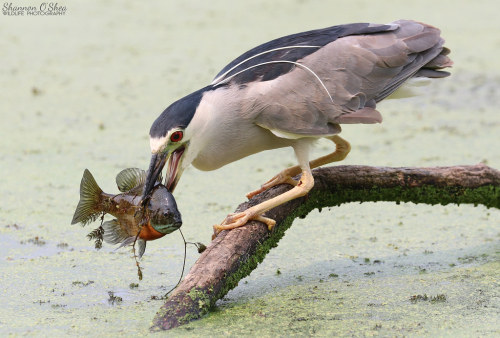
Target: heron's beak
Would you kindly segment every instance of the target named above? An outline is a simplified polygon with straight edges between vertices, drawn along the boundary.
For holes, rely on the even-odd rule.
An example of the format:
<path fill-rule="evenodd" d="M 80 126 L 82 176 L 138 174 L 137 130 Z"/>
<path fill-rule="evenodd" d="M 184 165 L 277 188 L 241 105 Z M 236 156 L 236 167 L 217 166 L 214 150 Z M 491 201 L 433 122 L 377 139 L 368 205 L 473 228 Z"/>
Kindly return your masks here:
<path fill-rule="evenodd" d="M 153 154 L 151 160 L 149 168 L 147 174 L 147 176 L 141 200 L 143 204 L 145 204 L 153 187 L 154 187 L 159 175 L 164 167 L 167 160 L 168 154 Z"/>
<path fill-rule="evenodd" d="M 170 192 L 173 192 L 182 174 L 183 170 L 181 165 L 182 159 L 186 146 L 182 146 L 172 151 L 161 154 L 153 154 L 151 160 L 142 196 L 142 202 L 144 205 L 161 172 L 168 160 L 167 173 L 165 180 L 165 185 Z"/>
<path fill-rule="evenodd" d="M 170 156 L 169 155 L 169 160 L 167 170 L 167 175 L 165 179 L 165 184 L 168 190 L 172 193 L 174 190 L 182 174 L 183 170 L 183 166 L 181 165 L 182 159 L 186 146 L 181 146 L 172 152 Z"/>

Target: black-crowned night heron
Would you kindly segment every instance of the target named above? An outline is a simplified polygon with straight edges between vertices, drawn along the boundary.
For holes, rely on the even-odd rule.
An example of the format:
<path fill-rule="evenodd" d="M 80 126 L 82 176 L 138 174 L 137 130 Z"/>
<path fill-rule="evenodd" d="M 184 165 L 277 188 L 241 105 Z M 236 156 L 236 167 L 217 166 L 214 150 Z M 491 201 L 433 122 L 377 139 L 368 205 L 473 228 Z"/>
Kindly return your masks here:
<path fill-rule="evenodd" d="M 201 170 L 214 170 L 245 157 L 262 151 L 290 146 L 294 151 L 299 165 L 284 170 L 267 182 L 259 189 L 248 194 L 249 198 L 277 184 L 287 183 L 295 186 L 291 190 L 239 213 L 228 215 L 220 225 L 214 226 L 216 232 L 241 226 L 253 219 L 264 222 L 271 229 L 276 222 L 261 215 L 278 205 L 307 194 L 315 183 L 310 169 L 344 159 L 351 148 L 349 143 L 337 135 L 341 132 L 340 124 L 380 123 L 382 118 L 375 105 L 394 92 L 409 79 L 417 77 L 440 78 L 450 74 L 439 70 L 452 65 L 439 30 L 429 25 L 412 21 L 401 20 L 386 25 L 361 23 L 341 25 L 282 37 L 253 48 L 224 67 L 211 84 L 171 104 L 154 122 L 150 130 L 150 142 L 152 157 L 142 199 L 146 200 L 154 183 L 168 160 L 166 187 L 173 191 L 184 169 L 191 164 Z M 318 138 L 327 138 L 336 144 L 335 152 L 309 162 L 309 148 Z M 291 178 L 303 172 L 298 182 Z"/>

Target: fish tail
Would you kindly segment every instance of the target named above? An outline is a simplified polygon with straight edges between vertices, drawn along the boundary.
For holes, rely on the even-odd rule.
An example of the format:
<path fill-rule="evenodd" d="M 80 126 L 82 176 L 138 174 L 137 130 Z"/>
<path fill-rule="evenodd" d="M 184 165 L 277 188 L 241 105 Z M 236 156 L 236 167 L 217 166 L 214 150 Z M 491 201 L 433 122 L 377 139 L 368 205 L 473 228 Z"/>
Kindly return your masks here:
<path fill-rule="evenodd" d="M 101 188 L 97 184 L 94 178 L 88 169 L 85 169 L 81 182 L 80 187 L 80 199 L 74 214 L 71 224 L 82 223 L 82 226 L 95 221 L 101 212 L 99 205 L 100 197 L 102 193 Z"/>

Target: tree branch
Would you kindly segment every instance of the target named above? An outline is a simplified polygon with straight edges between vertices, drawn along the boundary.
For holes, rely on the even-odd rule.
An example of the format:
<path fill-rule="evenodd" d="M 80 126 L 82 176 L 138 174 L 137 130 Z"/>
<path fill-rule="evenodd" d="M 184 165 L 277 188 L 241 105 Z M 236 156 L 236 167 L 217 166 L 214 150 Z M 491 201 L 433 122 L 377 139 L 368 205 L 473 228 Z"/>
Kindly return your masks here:
<path fill-rule="evenodd" d="M 237 286 L 239 280 L 250 274 L 264 258 L 271 248 L 275 246 L 296 217 L 305 217 L 312 209 L 334 206 L 350 202 L 386 201 L 434 204 L 464 203 L 481 204 L 487 207 L 500 208 L 500 172 L 485 165 L 479 164 L 472 166 L 438 167 L 426 168 L 399 168 L 356 166 L 340 166 L 314 169 L 315 185 L 308 195 L 288 202 L 267 212 L 266 216 L 275 219 L 277 223 L 273 231 L 269 232 L 264 224 L 255 221 L 249 222 L 246 226 L 229 231 L 223 231 L 210 244 L 191 269 L 189 273 L 155 316 L 151 330 L 170 329 L 197 319 L 208 312 L 211 307 L 231 289 Z M 239 205 L 236 211 L 241 211 L 290 189 L 288 185 L 281 185 L 270 189 Z"/>

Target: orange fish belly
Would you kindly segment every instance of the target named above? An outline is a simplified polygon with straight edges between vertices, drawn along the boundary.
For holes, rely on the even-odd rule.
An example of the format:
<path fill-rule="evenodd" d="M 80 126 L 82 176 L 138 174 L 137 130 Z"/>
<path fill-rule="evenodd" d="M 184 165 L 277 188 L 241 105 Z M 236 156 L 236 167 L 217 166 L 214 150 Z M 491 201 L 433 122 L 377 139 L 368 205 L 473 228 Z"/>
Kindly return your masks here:
<path fill-rule="evenodd" d="M 150 240 L 154 240 L 163 237 L 164 235 L 156 230 L 151 226 L 149 222 L 148 223 L 148 224 L 143 226 L 140 232 L 139 237 L 139 238 L 143 239 L 147 241 Z"/>

